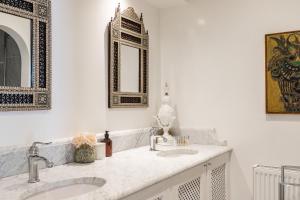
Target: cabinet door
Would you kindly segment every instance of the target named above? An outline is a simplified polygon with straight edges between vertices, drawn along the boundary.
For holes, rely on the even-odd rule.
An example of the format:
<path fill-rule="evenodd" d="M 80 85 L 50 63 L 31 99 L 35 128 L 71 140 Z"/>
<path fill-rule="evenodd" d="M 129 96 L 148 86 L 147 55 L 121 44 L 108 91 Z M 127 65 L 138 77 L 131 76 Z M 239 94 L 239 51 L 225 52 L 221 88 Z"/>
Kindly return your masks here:
<path fill-rule="evenodd" d="M 169 189 L 168 189 L 165 191 L 147 200 L 176 200 L 172 198 L 172 188 L 171 188 Z"/>
<path fill-rule="evenodd" d="M 195 178 L 184 183 L 182 183 L 176 186 L 174 186 L 171 192 L 171 196 L 170 196 L 172 200 L 206 200 L 201 196 L 203 196 L 202 192 L 204 191 L 203 182 L 203 181 L 205 178 L 205 174 L 201 175 L 203 176 L 195 176 Z"/>
<path fill-rule="evenodd" d="M 159 195 L 156 197 L 154 197 L 148 200 L 164 200 L 163 195 Z"/>
<path fill-rule="evenodd" d="M 229 165 L 228 167 L 229 158 L 227 154 L 221 156 L 211 160 L 207 163 L 207 200 L 228 200 L 230 199 L 229 194 Z"/>
<path fill-rule="evenodd" d="M 157 195 L 154 197 L 149 198 L 148 200 L 164 200 L 164 195 L 162 194 L 158 194 L 160 195 Z"/>
<path fill-rule="evenodd" d="M 178 200 L 201 200 L 201 191 L 203 191 L 202 188 L 201 179 L 206 176 L 201 176 L 184 184 L 179 186 L 178 189 Z"/>

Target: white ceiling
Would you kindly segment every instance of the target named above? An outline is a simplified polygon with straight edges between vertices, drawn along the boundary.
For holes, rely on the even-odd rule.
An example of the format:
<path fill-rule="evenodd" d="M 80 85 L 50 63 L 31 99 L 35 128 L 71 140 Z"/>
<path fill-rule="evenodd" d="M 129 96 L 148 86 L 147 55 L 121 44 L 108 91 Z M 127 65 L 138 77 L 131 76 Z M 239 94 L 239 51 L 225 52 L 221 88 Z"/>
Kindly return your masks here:
<path fill-rule="evenodd" d="M 146 0 L 148 3 L 156 7 L 161 8 L 173 7 L 174 6 L 183 5 L 187 3 L 189 1 L 187 0 Z"/>

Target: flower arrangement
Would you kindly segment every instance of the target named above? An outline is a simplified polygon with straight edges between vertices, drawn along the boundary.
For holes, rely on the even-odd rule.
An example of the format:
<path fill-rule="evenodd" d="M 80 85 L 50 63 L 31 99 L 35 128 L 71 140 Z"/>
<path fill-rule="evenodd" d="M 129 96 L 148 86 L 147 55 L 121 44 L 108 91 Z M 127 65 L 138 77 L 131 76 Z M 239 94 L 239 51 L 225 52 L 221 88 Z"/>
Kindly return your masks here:
<path fill-rule="evenodd" d="M 96 157 L 96 151 L 95 146 L 97 142 L 97 139 L 95 135 L 94 134 L 82 135 L 84 134 L 80 134 L 73 138 L 72 143 L 75 146 L 74 161 L 78 163 L 90 163 L 95 161 Z"/>
<path fill-rule="evenodd" d="M 88 145 L 92 147 L 93 146 L 97 143 L 97 140 L 95 134 L 90 134 L 86 135 L 80 134 L 73 138 L 72 144 L 77 148 L 81 148 L 79 147 L 84 144 Z"/>

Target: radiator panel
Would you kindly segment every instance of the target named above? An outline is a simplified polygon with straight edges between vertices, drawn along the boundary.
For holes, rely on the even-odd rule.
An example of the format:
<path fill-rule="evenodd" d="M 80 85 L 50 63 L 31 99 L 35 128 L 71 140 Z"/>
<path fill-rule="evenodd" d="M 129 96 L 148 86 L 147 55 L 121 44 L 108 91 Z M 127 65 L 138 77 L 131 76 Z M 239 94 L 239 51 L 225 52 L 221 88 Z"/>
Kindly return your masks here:
<path fill-rule="evenodd" d="M 254 200 L 279 200 L 279 185 L 281 178 L 281 172 L 279 168 L 267 167 L 255 167 L 253 173 L 253 193 Z M 285 199 L 283 200 L 300 200 L 300 187 L 289 186 L 285 188 Z M 285 177 L 285 181 L 289 183 L 295 183 L 299 184 L 300 182 L 300 172 L 292 171 L 286 171 Z"/>

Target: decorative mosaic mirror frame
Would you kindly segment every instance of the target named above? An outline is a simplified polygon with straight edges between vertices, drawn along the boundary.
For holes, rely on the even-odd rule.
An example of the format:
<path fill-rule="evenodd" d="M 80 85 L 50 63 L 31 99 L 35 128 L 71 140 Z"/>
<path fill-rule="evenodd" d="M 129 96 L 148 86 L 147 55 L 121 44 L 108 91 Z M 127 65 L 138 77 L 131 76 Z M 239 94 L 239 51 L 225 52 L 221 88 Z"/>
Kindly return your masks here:
<path fill-rule="evenodd" d="M 32 87 L 8 87 L 0 86 L 0 111 L 19 111 L 42 110 L 47 110 L 51 109 L 51 0 L 0 0 L 0 12 L 11 14 L 32 20 L 32 48 L 31 46 L 32 53 L 31 57 L 32 73 Z"/>
<path fill-rule="evenodd" d="M 109 25 L 109 91 L 108 96 L 109 108 L 144 107 L 148 107 L 148 88 L 149 44 L 149 38 L 148 33 L 145 29 L 143 21 L 143 16 L 139 17 L 131 6 L 121 13 L 120 9 L 120 4 L 116 10 L 114 19 L 112 19 Z M 120 92 L 120 82 L 121 48 L 121 44 L 133 47 L 139 49 L 139 61 L 140 65 L 139 70 L 139 93 L 125 92 Z"/>

